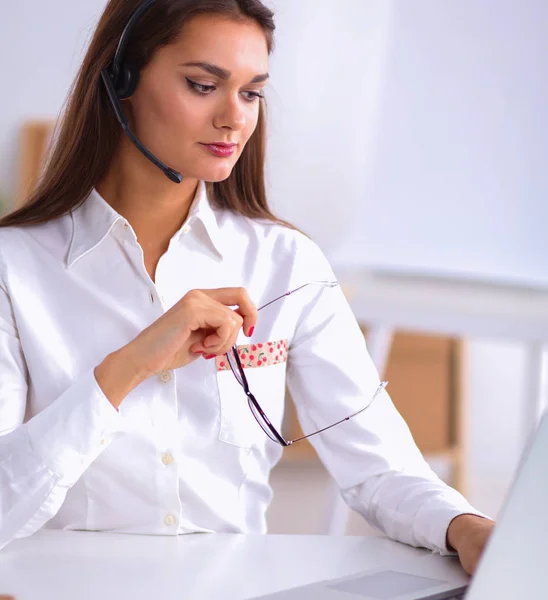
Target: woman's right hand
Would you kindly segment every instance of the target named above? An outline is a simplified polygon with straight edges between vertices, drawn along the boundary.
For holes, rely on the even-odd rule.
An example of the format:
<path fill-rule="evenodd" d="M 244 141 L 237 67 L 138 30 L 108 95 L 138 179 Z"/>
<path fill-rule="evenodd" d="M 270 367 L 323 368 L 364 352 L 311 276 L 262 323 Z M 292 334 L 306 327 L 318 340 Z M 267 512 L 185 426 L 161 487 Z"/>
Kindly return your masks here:
<path fill-rule="evenodd" d="M 250 337 L 257 320 L 257 311 L 244 288 L 221 288 L 206 290 L 191 290 L 168 311 L 143 331 L 127 345 L 108 355 L 94 370 L 96 380 L 106 397 L 116 409 L 130 392 L 143 381 L 154 375 L 186 365 L 201 356 L 210 357 L 226 353 L 236 341 L 240 328 Z"/>
<path fill-rule="evenodd" d="M 131 342 L 125 348 L 137 372 L 144 378 L 184 366 L 202 355 L 209 357 L 226 353 L 235 343 L 241 327 L 249 337 L 257 321 L 257 310 L 244 288 L 222 288 L 205 290 L 192 290 L 184 296 L 168 311 L 143 331 Z"/>

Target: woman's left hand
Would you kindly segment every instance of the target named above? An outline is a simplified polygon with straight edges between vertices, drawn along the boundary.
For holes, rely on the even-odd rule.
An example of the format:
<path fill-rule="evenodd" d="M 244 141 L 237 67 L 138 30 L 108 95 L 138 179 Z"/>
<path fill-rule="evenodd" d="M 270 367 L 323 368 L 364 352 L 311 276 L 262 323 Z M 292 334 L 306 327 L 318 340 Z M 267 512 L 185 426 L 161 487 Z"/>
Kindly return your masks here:
<path fill-rule="evenodd" d="M 494 521 L 474 515 L 465 514 L 458 516 L 451 521 L 447 533 L 447 539 L 449 546 L 458 552 L 460 561 L 463 567 L 468 574 L 473 575 L 476 569 L 483 552 L 495 525 Z"/>

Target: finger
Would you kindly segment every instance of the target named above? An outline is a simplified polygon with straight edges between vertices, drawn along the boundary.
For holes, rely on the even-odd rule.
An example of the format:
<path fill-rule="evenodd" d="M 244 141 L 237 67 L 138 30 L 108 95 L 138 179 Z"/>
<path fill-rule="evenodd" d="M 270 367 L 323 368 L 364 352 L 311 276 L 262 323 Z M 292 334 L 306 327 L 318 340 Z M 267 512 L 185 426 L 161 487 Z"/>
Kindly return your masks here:
<path fill-rule="evenodd" d="M 210 343 L 206 337 L 203 342 L 203 346 L 206 348 L 205 353 L 205 358 L 212 358 L 212 355 L 224 355 L 236 344 L 237 338 L 241 329 L 242 319 L 239 315 L 231 311 L 232 315 L 229 320 L 228 326 L 227 328 L 217 332 L 216 338 Z"/>
<path fill-rule="evenodd" d="M 218 355 L 225 354 L 236 344 L 239 333 L 241 326 L 237 326 L 239 327 L 234 328 L 229 338 L 222 346 L 219 350 Z"/>
<path fill-rule="evenodd" d="M 207 330 L 196 332 L 194 332 L 199 334 L 189 348 L 191 353 L 210 356 L 213 352 L 212 348 L 215 348 L 215 354 L 220 355 L 224 354 L 236 343 L 240 327 L 235 327 L 228 339 L 223 342 L 219 336 L 214 337 L 215 331 L 213 330 Z M 217 346 L 210 346 L 206 347 L 204 343 L 205 339 L 211 340 L 213 338 Z"/>
<path fill-rule="evenodd" d="M 213 333 L 219 328 L 235 317 L 241 320 L 241 317 L 235 315 L 234 311 L 215 301 L 208 297 L 205 297 L 197 302 L 193 299 L 193 304 L 187 312 L 188 316 L 188 321 L 184 324 L 193 332 L 201 331 L 203 336 L 204 332 Z"/>
<path fill-rule="evenodd" d="M 223 348 L 233 339 L 235 340 L 242 326 L 243 320 L 240 315 L 230 309 L 226 308 L 225 311 L 225 320 L 221 327 L 217 328 L 217 331 L 211 336 L 211 340 L 205 339 L 203 343 L 206 348 L 212 349 L 217 353 L 222 353 Z"/>
<path fill-rule="evenodd" d="M 189 338 L 189 352 L 196 354 L 203 354 L 204 350 L 202 342 L 205 337 L 213 332 L 215 330 L 207 329 L 202 330 L 192 331 L 192 334 Z"/>
<path fill-rule="evenodd" d="M 224 354 L 225 350 L 223 349 L 230 347 L 230 341 L 236 338 L 242 322 L 241 318 L 233 313 L 235 312 L 228 310 L 229 314 L 225 318 L 221 324 L 216 328 L 214 332 L 204 338 L 202 342 L 203 348 L 208 355 L 215 354 Z"/>
<path fill-rule="evenodd" d="M 242 319 L 242 328 L 244 333 L 247 337 L 251 337 L 255 328 L 257 318 L 254 320 L 242 313 L 240 309 L 235 309 L 234 312 L 239 315 Z"/>
<path fill-rule="evenodd" d="M 257 321 L 258 313 L 255 305 L 251 300 L 245 288 L 241 287 L 235 288 L 222 288 L 207 290 L 200 290 L 214 300 L 228 306 L 236 306 L 239 308 L 235 311 L 243 318 L 243 328 L 244 332 L 247 336 L 251 336 Z"/>

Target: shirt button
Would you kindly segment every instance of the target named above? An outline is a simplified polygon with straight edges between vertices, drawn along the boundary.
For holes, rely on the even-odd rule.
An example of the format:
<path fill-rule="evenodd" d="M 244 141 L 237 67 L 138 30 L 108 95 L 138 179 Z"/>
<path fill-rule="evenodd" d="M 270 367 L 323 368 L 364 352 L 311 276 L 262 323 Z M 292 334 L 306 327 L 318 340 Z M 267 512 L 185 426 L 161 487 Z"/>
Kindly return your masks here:
<path fill-rule="evenodd" d="M 165 453 L 162 457 L 162 461 L 164 465 L 168 465 L 172 463 L 173 463 L 174 460 L 172 455 L 169 453 Z"/>
<path fill-rule="evenodd" d="M 182 228 L 182 233 L 185 234 L 189 232 L 191 228 L 189 224 L 185 224 Z"/>
<path fill-rule="evenodd" d="M 167 514 L 164 519 L 165 524 L 169 526 L 174 525 L 177 521 L 176 517 L 172 514 Z"/>
<path fill-rule="evenodd" d="M 100 443 L 100 445 L 104 445 L 106 444 L 106 440 L 105 438 L 101 438 Z"/>
<path fill-rule="evenodd" d="M 170 371 L 164 371 L 160 376 L 161 381 L 164 383 L 168 383 L 171 379 L 171 374 L 168 372 Z"/>

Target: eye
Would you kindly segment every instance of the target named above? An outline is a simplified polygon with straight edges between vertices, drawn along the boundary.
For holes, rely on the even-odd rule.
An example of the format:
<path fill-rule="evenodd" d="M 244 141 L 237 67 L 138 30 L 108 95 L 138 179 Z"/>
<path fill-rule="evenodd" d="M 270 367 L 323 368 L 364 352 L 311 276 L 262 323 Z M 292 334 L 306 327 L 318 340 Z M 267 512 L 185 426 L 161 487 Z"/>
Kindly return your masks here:
<path fill-rule="evenodd" d="M 215 90 L 215 86 L 213 86 L 203 85 L 193 81 L 187 77 L 186 80 L 190 88 L 201 95 L 206 95 L 210 93 L 211 91 Z"/>
<path fill-rule="evenodd" d="M 249 95 L 245 97 L 248 102 L 254 102 L 258 100 L 259 99 L 263 99 L 264 95 L 260 93 L 248 91 L 249 92 L 243 92 L 243 94 L 247 94 Z"/>
<path fill-rule="evenodd" d="M 216 89 L 216 87 L 212 85 L 206 85 L 200 84 L 186 77 L 187 83 L 192 90 L 202 96 L 208 95 Z M 250 103 L 254 102 L 260 99 L 264 98 L 264 95 L 258 92 L 250 91 L 242 92 L 246 101 Z"/>

